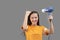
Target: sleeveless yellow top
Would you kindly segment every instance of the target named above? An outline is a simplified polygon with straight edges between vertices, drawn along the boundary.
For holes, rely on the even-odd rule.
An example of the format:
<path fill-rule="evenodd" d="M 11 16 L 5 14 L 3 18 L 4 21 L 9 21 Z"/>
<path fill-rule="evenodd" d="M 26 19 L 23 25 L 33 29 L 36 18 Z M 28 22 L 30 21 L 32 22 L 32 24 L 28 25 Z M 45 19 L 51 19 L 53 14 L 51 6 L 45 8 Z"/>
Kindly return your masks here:
<path fill-rule="evenodd" d="M 43 31 L 45 27 L 43 26 L 28 26 L 27 32 L 26 30 L 25 32 L 26 40 L 42 40 L 42 37 Z"/>

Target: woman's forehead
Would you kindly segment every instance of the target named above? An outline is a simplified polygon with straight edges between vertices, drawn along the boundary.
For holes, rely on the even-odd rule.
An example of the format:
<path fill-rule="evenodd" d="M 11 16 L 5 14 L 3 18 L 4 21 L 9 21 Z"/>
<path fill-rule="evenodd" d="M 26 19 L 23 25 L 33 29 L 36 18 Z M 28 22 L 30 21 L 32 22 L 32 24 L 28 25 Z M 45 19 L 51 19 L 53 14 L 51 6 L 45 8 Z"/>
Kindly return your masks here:
<path fill-rule="evenodd" d="M 34 13 L 30 16 L 33 17 L 37 17 L 38 16 L 37 13 Z"/>

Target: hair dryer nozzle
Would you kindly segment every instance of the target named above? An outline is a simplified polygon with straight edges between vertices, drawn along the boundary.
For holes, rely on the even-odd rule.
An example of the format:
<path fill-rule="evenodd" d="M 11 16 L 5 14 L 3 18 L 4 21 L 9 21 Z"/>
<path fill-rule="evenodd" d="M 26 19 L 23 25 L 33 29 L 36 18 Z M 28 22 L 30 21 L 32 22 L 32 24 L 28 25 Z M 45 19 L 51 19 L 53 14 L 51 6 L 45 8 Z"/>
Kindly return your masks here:
<path fill-rule="evenodd" d="M 45 13 L 50 13 L 54 11 L 53 8 L 54 7 L 50 7 L 42 9 L 42 12 L 44 13 L 47 12 Z"/>

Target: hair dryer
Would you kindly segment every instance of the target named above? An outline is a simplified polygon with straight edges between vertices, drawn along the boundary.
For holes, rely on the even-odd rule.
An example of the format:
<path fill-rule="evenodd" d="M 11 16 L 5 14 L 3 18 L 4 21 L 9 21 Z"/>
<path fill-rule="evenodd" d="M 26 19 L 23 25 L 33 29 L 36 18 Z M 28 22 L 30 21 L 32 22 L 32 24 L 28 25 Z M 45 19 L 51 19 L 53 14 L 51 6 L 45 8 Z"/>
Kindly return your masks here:
<path fill-rule="evenodd" d="M 43 14 L 44 13 L 47 13 L 48 14 L 48 18 L 51 22 L 52 18 L 53 20 L 52 13 L 54 10 L 54 8 L 53 7 L 50 7 L 42 9 Z"/>
<path fill-rule="evenodd" d="M 44 13 L 47 13 L 49 17 L 49 15 L 51 15 L 54 10 L 54 8 L 53 7 L 50 7 L 42 9 L 43 14 Z"/>

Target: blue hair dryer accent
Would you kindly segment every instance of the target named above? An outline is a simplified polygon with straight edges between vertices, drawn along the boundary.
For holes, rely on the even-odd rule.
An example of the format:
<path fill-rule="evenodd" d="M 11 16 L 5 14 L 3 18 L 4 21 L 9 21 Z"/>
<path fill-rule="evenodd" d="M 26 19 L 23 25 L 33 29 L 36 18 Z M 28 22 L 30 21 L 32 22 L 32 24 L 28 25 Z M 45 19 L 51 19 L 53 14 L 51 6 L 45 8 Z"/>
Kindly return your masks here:
<path fill-rule="evenodd" d="M 44 13 L 48 13 L 48 15 L 51 15 L 54 10 L 54 8 L 53 7 L 50 7 L 42 9 L 43 14 Z"/>

